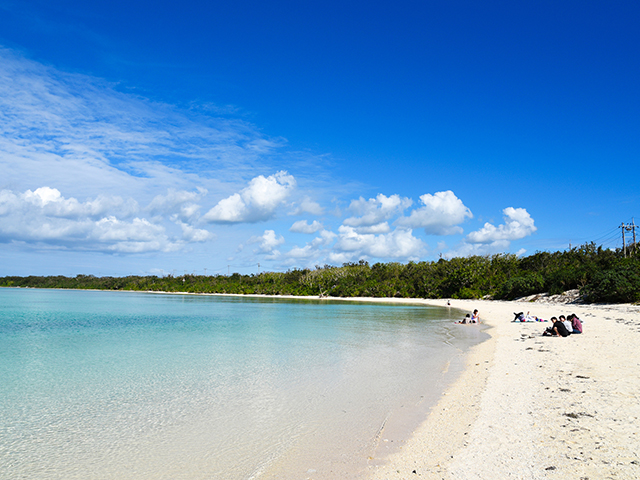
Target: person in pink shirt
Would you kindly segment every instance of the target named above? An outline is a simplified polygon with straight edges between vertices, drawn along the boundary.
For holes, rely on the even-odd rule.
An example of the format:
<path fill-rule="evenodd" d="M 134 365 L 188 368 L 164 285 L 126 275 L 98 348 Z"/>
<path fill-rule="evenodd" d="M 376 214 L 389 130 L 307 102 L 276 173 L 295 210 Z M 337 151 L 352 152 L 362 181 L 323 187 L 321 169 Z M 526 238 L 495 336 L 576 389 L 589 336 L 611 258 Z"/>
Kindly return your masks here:
<path fill-rule="evenodd" d="M 569 320 L 571 321 L 572 327 L 572 333 L 575 334 L 581 334 L 583 331 L 582 323 L 580 319 L 574 314 L 569 315 Z"/>

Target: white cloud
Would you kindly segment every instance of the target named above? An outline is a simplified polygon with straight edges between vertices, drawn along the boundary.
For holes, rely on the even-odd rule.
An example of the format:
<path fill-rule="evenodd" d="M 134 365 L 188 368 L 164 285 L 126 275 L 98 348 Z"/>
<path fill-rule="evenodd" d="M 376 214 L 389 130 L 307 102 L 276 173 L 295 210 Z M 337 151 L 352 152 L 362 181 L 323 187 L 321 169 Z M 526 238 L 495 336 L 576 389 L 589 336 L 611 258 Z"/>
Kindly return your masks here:
<path fill-rule="evenodd" d="M 181 238 L 187 242 L 205 242 L 216 238 L 216 235 L 206 230 L 196 228 L 185 223 L 179 222 L 180 227 L 181 226 L 183 234 Z"/>
<path fill-rule="evenodd" d="M 306 214 L 317 215 L 321 215 L 324 213 L 324 209 L 316 202 L 311 200 L 308 196 L 305 196 L 295 209 L 290 215 L 299 215 Z"/>
<path fill-rule="evenodd" d="M 413 236 L 411 229 L 397 229 L 390 233 L 378 235 L 370 234 L 360 234 L 352 227 L 343 225 L 339 229 L 338 238 L 334 247 L 338 252 L 345 253 L 355 253 L 359 256 L 365 255 L 378 258 L 416 259 L 425 251 L 426 245 L 419 239 Z"/>
<path fill-rule="evenodd" d="M 58 189 L 48 187 L 41 187 L 33 191 L 29 190 L 17 194 L 8 190 L 0 190 L 0 243 L 21 242 L 36 247 L 40 245 L 54 245 L 59 248 L 92 251 L 135 253 L 154 251 L 172 251 L 182 248 L 187 242 L 200 242 L 213 238 L 209 232 L 196 229 L 186 224 L 182 224 L 182 238 L 172 238 L 161 224 L 142 218 L 136 217 L 129 220 L 118 218 L 118 213 L 130 214 L 137 208 L 137 204 L 117 197 L 100 197 L 81 202 L 74 198 L 65 198 Z"/>
<path fill-rule="evenodd" d="M 473 216 L 469 208 L 465 206 L 461 200 L 451 191 L 445 191 L 432 194 L 425 194 L 420 197 L 421 202 L 424 206 L 412 211 L 408 217 L 401 217 L 395 223 L 396 225 L 413 228 L 424 228 L 427 234 L 442 235 L 450 235 L 462 233 L 462 229 L 458 225 L 464 222 L 466 218 L 472 218 Z"/>
<path fill-rule="evenodd" d="M 327 245 L 333 241 L 337 236 L 336 234 L 330 231 L 326 230 L 323 230 L 320 232 L 320 236 L 315 238 L 312 243 L 315 246 L 323 245 Z"/>
<path fill-rule="evenodd" d="M 319 253 L 318 249 L 309 244 L 308 244 L 303 247 L 294 246 L 286 255 L 288 258 L 295 259 L 308 259 L 316 257 Z"/>
<path fill-rule="evenodd" d="M 57 189 L 53 189 L 49 187 L 42 187 L 33 192 L 29 189 L 23 196 L 24 199 L 34 204 L 42 207 L 48 204 L 53 203 L 61 203 L 61 194 Z M 64 203 L 71 204 L 77 204 L 77 200 L 76 202 L 75 199 L 71 199 Z"/>
<path fill-rule="evenodd" d="M 146 210 L 152 214 L 171 215 L 174 221 L 178 219 L 185 221 L 193 220 L 198 218 L 201 206 L 194 202 L 201 200 L 207 193 L 206 189 L 201 187 L 193 191 L 170 189 L 163 196 L 162 194 L 156 195 L 150 203 Z"/>
<path fill-rule="evenodd" d="M 382 194 L 378 194 L 375 199 L 366 200 L 362 197 L 351 202 L 348 210 L 356 215 L 343 220 L 344 225 L 352 227 L 368 227 L 380 224 L 395 215 L 400 213 L 412 205 L 412 200 L 395 195 L 392 195 L 388 197 Z"/>
<path fill-rule="evenodd" d="M 511 241 L 523 238 L 533 233 L 538 229 L 534 225 L 534 221 L 529 214 L 524 208 L 518 208 L 508 207 L 503 210 L 505 222 L 506 223 L 497 227 L 487 222 L 480 230 L 467 234 L 466 241 L 470 243 L 482 243 L 486 244 L 503 241 Z"/>
<path fill-rule="evenodd" d="M 99 195 L 96 199 L 81 203 L 73 197 L 65 199 L 57 189 L 49 187 L 40 187 L 34 191 L 28 190 L 20 195 L 8 190 L 0 190 L 0 215 L 6 214 L 11 211 L 15 213 L 33 211 L 37 211 L 46 216 L 65 218 L 72 218 L 87 217 L 98 218 L 109 211 L 125 217 L 135 214 L 139 209 L 138 204 L 132 199 L 125 200 L 118 196 L 109 196 Z"/>
<path fill-rule="evenodd" d="M 221 223 L 253 223 L 267 220 L 273 217 L 277 208 L 285 201 L 295 187 L 296 183 L 295 178 L 283 170 L 266 178 L 261 175 L 252 179 L 247 187 L 225 199 L 221 200 L 217 205 L 204 215 L 203 219 L 210 222 Z"/>
<path fill-rule="evenodd" d="M 340 265 L 351 261 L 355 259 L 360 259 L 357 252 L 331 252 L 328 257 L 330 264 Z"/>
<path fill-rule="evenodd" d="M 296 233 L 300 233 L 311 234 L 315 233 L 323 229 L 323 225 L 319 222 L 314 220 L 310 225 L 306 220 L 301 220 L 296 222 L 290 227 L 289 231 Z"/>
<path fill-rule="evenodd" d="M 261 253 L 270 254 L 274 254 L 279 255 L 279 253 L 276 249 L 285 242 L 284 237 L 276 234 L 274 230 L 265 230 L 261 236 L 257 237 L 252 237 L 246 242 L 250 244 L 254 243 L 258 243 L 259 247 L 258 251 Z"/>
<path fill-rule="evenodd" d="M 155 225 L 145 219 L 136 218 L 129 222 L 119 221 L 116 217 L 110 216 L 101 219 L 96 222 L 90 236 L 102 242 L 110 243 L 111 242 L 148 242 L 153 241 L 164 234 L 164 228 L 158 225 Z"/>
<path fill-rule="evenodd" d="M 204 215 L 204 220 L 215 222 L 239 222 L 243 220 L 243 217 L 246 213 L 248 209 L 246 205 L 242 199 L 241 195 L 236 193 L 229 197 L 220 201 L 217 205 Z"/>
<path fill-rule="evenodd" d="M 362 226 L 353 228 L 357 233 L 362 234 L 376 234 L 387 233 L 391 231 L 391 227 L 389 226 L 388 222 L 383 222 L 368 226 Z"/>
<path fill-rule="evenodd" d="M 314 239 L 303 247 L 295 246 L 285 254 L 288 259 L 306 259 L 317 258 L 323 255 L 323 247 L 327 246 L 334 241 L 337 236 L 335 233 L 327 230 L 322 230 L 319 236 Z"/>
<path fill-rule="evenodd" d="M 461 256 L 480 255 L 484 255 L 508 251 L 512 241 L 521 239 L 534 233 L 537 229 L 534 225 L 534 221 L 525 209 L 508 207 L 503 210 L 505 223 L 497 227 L 487 222 L 480 230 L 469 233 L 462 243 L 444 255 L 448 258 Z M 522 255 L 526 250 L 520 249 L 516 255 Z"/>
<path fill-rule="evenodd" d="M 510 246 L 510 242 L 505 240 L 500 240 L 490 243 L 468 243 L 464 241 L 460 243 L 457 247 L 443 254 L 444 257 L 449 259 L 455 257 L 464 257 L 476 255 L 487 255 L 497 253 L 501 253 L 507 251 Z"/>

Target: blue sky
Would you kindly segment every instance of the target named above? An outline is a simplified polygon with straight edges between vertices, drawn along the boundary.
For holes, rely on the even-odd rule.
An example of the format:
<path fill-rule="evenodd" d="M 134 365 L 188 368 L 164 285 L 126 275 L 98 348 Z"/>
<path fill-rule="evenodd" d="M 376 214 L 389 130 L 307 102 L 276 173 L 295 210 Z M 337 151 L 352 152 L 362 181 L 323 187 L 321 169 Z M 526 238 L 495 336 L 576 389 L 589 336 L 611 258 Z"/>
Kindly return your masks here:
<path fill-rule="evenodd" d="M 0 1 L 0 275 L 96 274 L 101 275 L 256 272 L 365 260 L 403 262 L 505 252 L 523 255 L 595 241 L 608 247 L 621 247 L 620 224 L 640 215 L 638 180 L 640 152 L 640 5 L 636 2 L 350 2 L 219 2 L 55 1 Z"/>

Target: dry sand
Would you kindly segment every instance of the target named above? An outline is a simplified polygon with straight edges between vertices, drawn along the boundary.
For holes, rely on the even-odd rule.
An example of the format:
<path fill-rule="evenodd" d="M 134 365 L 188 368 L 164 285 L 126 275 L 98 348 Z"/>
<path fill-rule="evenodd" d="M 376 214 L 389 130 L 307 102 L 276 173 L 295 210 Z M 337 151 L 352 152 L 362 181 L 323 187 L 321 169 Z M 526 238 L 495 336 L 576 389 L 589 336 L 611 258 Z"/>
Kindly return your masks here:
<path fill-rule="evenodd" d="M 469 311 L 479 308 L 481 321 L 491 326 L 488 332 L 492 339 L 475 346 L 467 356 L 467 368 L 446 392 L 425 421 L 399 450 L 388 457 L 382 465 L 376 465 L 380 459 L 371 462 L 369 476 L 371 480 L 412 479 L 420 478 L 433 479 L 640 479 L 640 307 L 628 305 L 587 306 L 517 302 L 451 300 L 451 307 Z M 540 336 L 549 323 L 513 323 L 514 312 L 523 311 L 547 319 L 554 315 L 576 313 L 584 322 L 584 334 L 563 338 Z M 446 306 L 446 300 L 428 300 L 427 304 Z M 460 328 L 478 328 L 460 324 Z"/>

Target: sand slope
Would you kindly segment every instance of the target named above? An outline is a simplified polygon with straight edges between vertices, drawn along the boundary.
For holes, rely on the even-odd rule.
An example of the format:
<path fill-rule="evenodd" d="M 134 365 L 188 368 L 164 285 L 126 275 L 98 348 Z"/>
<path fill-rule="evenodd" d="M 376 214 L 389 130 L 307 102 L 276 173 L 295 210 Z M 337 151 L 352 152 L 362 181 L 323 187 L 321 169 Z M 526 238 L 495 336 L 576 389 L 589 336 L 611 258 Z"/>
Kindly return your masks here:
<path fill-rule="evenodd" d="M 543 478 L 600 479 L 640 479 L 640 307 L 627 305 L 603 306 L 547 305 L 537 303 L 451 300 L 451 307 L 469 310 L 479 308 L 481 320 L 490 325 L 491 339 L 475 347 L 467 358 L 468 366 L 458 380 L 448 390 L 410 440 L 382 466 L 370 465 L 370 479 L 536 479 Z M 513 313 L 522 311 L 546 318 L 575 312 L 584 322 L 584 334 L 561 338 L 542 337 L 541 333 L 549 323 L 512 323 Z M 446 305 L 446 300 L 424 301 L 436 305 Z M 472 325 L 459 328 L 478 328 Z"/>

